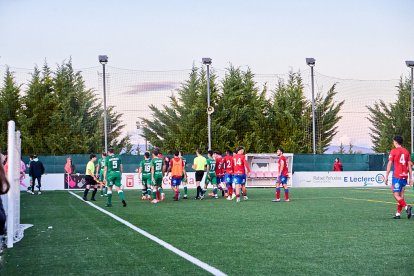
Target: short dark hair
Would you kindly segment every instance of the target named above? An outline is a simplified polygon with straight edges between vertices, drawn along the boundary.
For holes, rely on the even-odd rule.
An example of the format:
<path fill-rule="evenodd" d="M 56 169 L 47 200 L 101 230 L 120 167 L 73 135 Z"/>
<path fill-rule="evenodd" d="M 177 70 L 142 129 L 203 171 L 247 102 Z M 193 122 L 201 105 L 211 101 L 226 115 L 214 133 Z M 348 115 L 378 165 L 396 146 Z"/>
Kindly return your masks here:
<path fill-rule="evenodd" d="M 178 150 L 174 152 L 174 156 L 179 156 L 179 154 L 180 154 Z"/>
<path fill-rule="evenodd" d="M 90 160 L 91 160 L 97 156 L 94 154 L 90 154 L 90 157 L 89 155 Z"/>
<path fill-rule="evenodd" d="M 230 149 L 226 149 L 226 153 L 231 154 L 232 154 L 232 151 Z"/>
<path fill-rule="evenodd" d="M 197 149 L 197 153 L 202 154 L 202 149 L 198 148 L 200 149 Z"/>
<path fill-rule="evenodd" d="M 113 149 L 112 147 L 108 149 L 109 154 L 110 153 L 114 153 L 114 147 Z"/>
<path fill-rule="evenodd" d="M 150 157 L 150 153 L 148 151 L 144 153 L 144 155 L 147 159 L 148 158 Z"/>
<path fill-rule="evenodd" d="M 102 152 L 103 157 L 104 156 L 107 156 L 107 153 L 106 152 Z"/>
<path fill-rule="evenodd" d="M 278 147 L 277 150 L 279 150 L 283 153 L 284 153 L 284 149 L 282 147 Z"/>
<path fill-rule="evenodd" d="M 159 152 L 159 149 L 154 149 L 153 152 L 154 155 L 157 156 L 158 156 Z"/>
<path fill-rule="evenodd" d="M 399 135 L 397 135 L 392 139 L 400 145 L 404 144 L 403 143 L 403 138 Z"/>
<path fill-rule="evenodd" d="M 208 153 L 211 157 L 212 156 L 214 152 L 211 150 L 209 150 Z"/>

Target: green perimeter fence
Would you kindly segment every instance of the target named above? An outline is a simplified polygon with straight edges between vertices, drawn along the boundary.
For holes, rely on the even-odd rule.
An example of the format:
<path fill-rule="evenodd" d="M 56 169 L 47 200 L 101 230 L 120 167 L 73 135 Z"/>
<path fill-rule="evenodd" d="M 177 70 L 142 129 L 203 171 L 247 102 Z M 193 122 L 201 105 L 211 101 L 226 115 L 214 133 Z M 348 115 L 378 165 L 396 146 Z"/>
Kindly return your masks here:
<path fill-rule="evenodd" d="M 379 171 L 387 169 L 386 168 L 388 154 L 315 154 L 297 154 L 294 155 L 293 172 L 306 171 L 332 171 L 335 158 L 339 157 L 343 165 L 344 171 Z M 69 155 L 63 156 L 39 156 L 39 158 L 43 163 L 47 173 L 63 173 L 66 160 Z M 143 157 L 142 155 L 121 155 L 124 171 L 127 173 L 131 173 L 135 171 Z M 75 166 L 75 173 L 85 173 L 86 165 L 89 159 L 89 154 L 70 155 Z M 187 162 L 186 170 L 189 172 L 193 171 L 191 167 L 195 155 L 185 155 Z M 29 161 L 29 156 L 24 156 L 23 160 L 27 165 Z M 166 155 L 171 157 L 173 155 Z"/>

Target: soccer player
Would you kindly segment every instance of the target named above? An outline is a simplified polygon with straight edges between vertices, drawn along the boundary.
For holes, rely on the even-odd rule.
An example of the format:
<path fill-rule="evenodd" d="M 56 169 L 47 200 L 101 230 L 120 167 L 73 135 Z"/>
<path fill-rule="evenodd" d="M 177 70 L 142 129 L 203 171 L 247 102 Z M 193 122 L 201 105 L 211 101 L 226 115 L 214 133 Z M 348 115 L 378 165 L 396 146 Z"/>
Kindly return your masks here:
<path fill-rule="evenodd" d="M 142 189 L 142 199 L 145 200 L 147 199 L 150 200 L 152 191 L 151 188 L 151 164 L 150 153 L 145 151 L 144 156 L 144 160 L 141 161 L 137 170 L 138 171 L 138 175 L 141 179 L 143 188 Z"/>
<path fill-rule="evenodd" d="M 187 184 L 187 175 L 186 170 L 185 168 L 187 163 L 186 159 L 183 154 L 183 151 L 179 151 L 179 157 L 183 160 L 184 166 L 184 172 L 182 178 L 182 182 L 184 190 L 184 194 L 183 199 L 188 199 L 188 198 L 187 191 L 188 193 Z"/>
<path fill-rule="evenodd" d="M 107 187 L 104 184 L 104 178 L 105 160 L 107 155 L 104 151 L 101 155 L 101 158 L 99 158 L 96 167 L 96 178 L 99 179 L 100 185 L 100 193 L 101 197 L 106 196 L 107 191 Z"/>
<path fill-rule="evenodd" d="M 403 138 L 400 136 L 395 136 L 393 139 L 393 144 L 395 148 L 391 150 L 389 157 L 389 161 L 387 167 L 385 179 L 385 184 L 388 185 L 388 179 L 392 164 L 394 167 L 392 179 L 392 189 L 395 200 L 398 202 L 397 209 L 394 219 L 401 219 L 400 214 L 403 208 L 405 209 L 407 214 L 407 218 L 410 219 L 412 215 L 412 207 L 409 205 L 407 205 L 404 199 L 404 193 L 408 177 L 408 185 L 412 186 L 411 185 L 412 181 L 412 165 L 410 159 L 410 155 L 406 148 L 402 148 Z"/>
<path fill-rule="evenodd" d="M 157 198 L 157 191 L 159 192 L 161 197 L 160 200 L 161 201 L 165 200 L 165 195 L 163 192 L 162 185 L 163 177 L 165 170 L 164 160 L 163 159 L 159 157 L 159 151 L 160 150 L 156 149 L 153 152 L 153 157 L 151 163 L 151 168 L 152 188 L 153 200 L 150 202 L 154 204 L 160 202 Z"/>
<path fill-rule="evenodd" d="M 277 150 L 277 156 L 279 157 L 278 162 L 279 171 L 278 172 L 278 176 L 276 180 L 276 190 L 275 199 L 271 201 L 274 202 L 280 202 L 280 185 L 282 184 L 283 187 L 285 192 L 285 202 L 289 202 L 289 191 L 287 186 L 288 176 L 288 169 L 287 160 L 285 156 L 283 155 L 284 151 L 280 146 Z"/>
<path fill-rule="evenodd" d="M 200 183 L 202 181 L 207 164 L 207 162 L 206 158 L 202 156 L 202 150 L 198 148 L 196 152 L 197 156 L 193 162 L 193 167 L 192 167 L 195 171 L 195 175 L 197 191 L 197 195 L 196 195 L 195 199 L 200 199 L 201 201 L 204 197 L 204 196 Z"/>
<path fill-rule="evenodd" d="M 125 199 L 124 192 L 122 188 L 121 180 L 123 171 L 123 168 L 121 158 L 117 155 L 114 154 L 114 148 L 109 148 L 108 151 L 108 155 L 105 160 L 104 179 L 104 183 L 105 181 L 108 188 L 107 197 L 107 202 L 106 207 L 112 207 L 112 197 L 113 185 L 115 185 L 115 188 L 118 193 L 120 199 L 124 208 L 127 206 Z"/>
<path fill-rule="evenodd" d="M 207 186 L 210 182 L 213 186 L 213 192 L 212 197 L 213 195 L 216 199 L 218 198 L 217 191 L 217 184 L 216 167 L 216 161 L 213 157 L 214 152 L 211 150 L 208 151 L 207 166 L 207 178 L 205 182 L 205 191 L 207 188 Z"/>
<path fill-rule="evenodd" d="M 170 163 L 169 165 L 168 172 L 171 172 L 172 179 L 171 180 L 171 186 L 172 188 L 175 192 L 174 201 L 178 201 L 180 197 L 179 186 L 181 183 L 182 179 L 185 174 L 185 170 L 184 161 L 180 158 L 180 154 L 179 151 L 175 151 L 174 156 L 174 158 L 170 159 Z"/>
<path fill-rule="evenodd" d="M 227 198 L 227 191 L 225 183 L 224 174 L 225 161 L 224 160 L 221 155 L 221 153 L 220 151 L 216 151 L 214 157 L 216 161 L 216 170 L 217 182 L 218 188 L 222 191 L 222 195 L 223 197 L 226 196 Z"/>
<path fill-rule="evenodd" d="M 224 176 L 227 189 L 228 189 L 228 195 L 227 200 L 231 200 L 235 198 L 236 197 L 233 193 L 233 167 L 234 167 L 233 163 L 234 163 L 231 150 L 229 149 L 226 150 L 226 155 L 224 158 L 225 172 L 225 176 Z"/>
<path fill-rule="evenodd" d="M 250 175 L 250 168 L 244 155 L 244 149 L 241 145 L 236 149 L 237 153 L 237 154 L 233 155 L 234 167 L 234 173 L 233 180 L 236 186 L 236 201 L 240 203 L 240 190 L 242 190 L 243 197 L 244 201 L 248 199 L 247 195 L 247 191 L 245 186 L 246 182 L 246 170 L 248 175 L 249 173 Z"/>
<path fill-rule="evenodd" d="M 88 163 L 87 163 L 85 175 L 86 187 L 84 191 L 83 201 L 87 201 L 87 196 L 91 186 L 93 186 L 94 189 L 92 194 L 91 201 L 96 201 L 95 196 L 97 192 L 97 183 L 95 175 L 95 167 L 96 155 L 94 154 L 90 154 L 90 159 Z"/>

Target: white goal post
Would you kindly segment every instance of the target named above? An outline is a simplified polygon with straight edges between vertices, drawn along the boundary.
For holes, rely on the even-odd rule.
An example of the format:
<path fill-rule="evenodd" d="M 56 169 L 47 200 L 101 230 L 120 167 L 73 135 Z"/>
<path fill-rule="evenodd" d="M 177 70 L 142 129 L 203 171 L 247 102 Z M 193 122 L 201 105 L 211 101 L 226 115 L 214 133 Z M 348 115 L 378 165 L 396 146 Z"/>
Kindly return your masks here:
<path fill-rule="evenodd" d="M 279 157 L 274 153 L 250 153 L 246 155 L 247 161 L 251 169 L 251 174 L 247 179 L 247 183 L 246 183 L 248 187 L 275 187 L 275 182 L 278 175 L 278 169 L 279 171 L 278 163 Z M 288 186 L 292 186 L 292 181 L 293 159 L 294 154 L 290 153 L 283 153 L 287 160 L 288 171 L 289 170 Z"/>
<path fill-rule="evenodd" d="M 2 196 L 2 200 L 6 216 L 6 244 L 8 248 L 13 247 L 13 243 L 19 241 L 23 235 L 20 225 L 20 171 L 21 149 L 21 143 L 20 132 L 15 129 L 15 121 L 8 121 L 8 150 L 7 148 L 8 155 L 8 168 L 7 177 L 10 183 L 10 189 L 8 193 Z"/>

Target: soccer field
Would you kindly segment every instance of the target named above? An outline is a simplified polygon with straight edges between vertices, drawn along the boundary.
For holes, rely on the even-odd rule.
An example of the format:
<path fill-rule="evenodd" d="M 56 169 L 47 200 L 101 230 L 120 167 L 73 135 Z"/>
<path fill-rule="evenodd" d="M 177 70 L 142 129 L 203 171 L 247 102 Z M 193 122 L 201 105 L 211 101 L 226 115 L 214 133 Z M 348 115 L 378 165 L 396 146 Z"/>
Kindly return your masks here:
<path fill-rule="evenodd" d="M 274 189 L 248 189 L 249 200 L 240 202 L 209 198 L 202 201 L 192 199 L 173 202 L 171 191 L 167 191 L 167 200 L 155 205 L 140 199 L 140 191 L 126 191 L 127 208 L 123 208 L 115 195 L 112 208 L 105 208 L 105 198 L 99 197 L 96 204 L 128 222 L 226 274 L 233 275 L 414 275 L 414 219 L 408 220 L 404 212 L 400 220 L 392 219 L 396 205 L 389 189 L 343 189 L 337 188 L 321 189 L 290 189 L 291 202 L 273 203 Z M 0 275 L 208 275 L 207 271 L 144 236 L 64 190 L 37 195 L 21 194 L 21 222 L 35 225 L 25 231 L 24 239 L 5 252 Z M 414 203 L 413 187 L 407 187 L 406 198 L 408 203 Z"/>

